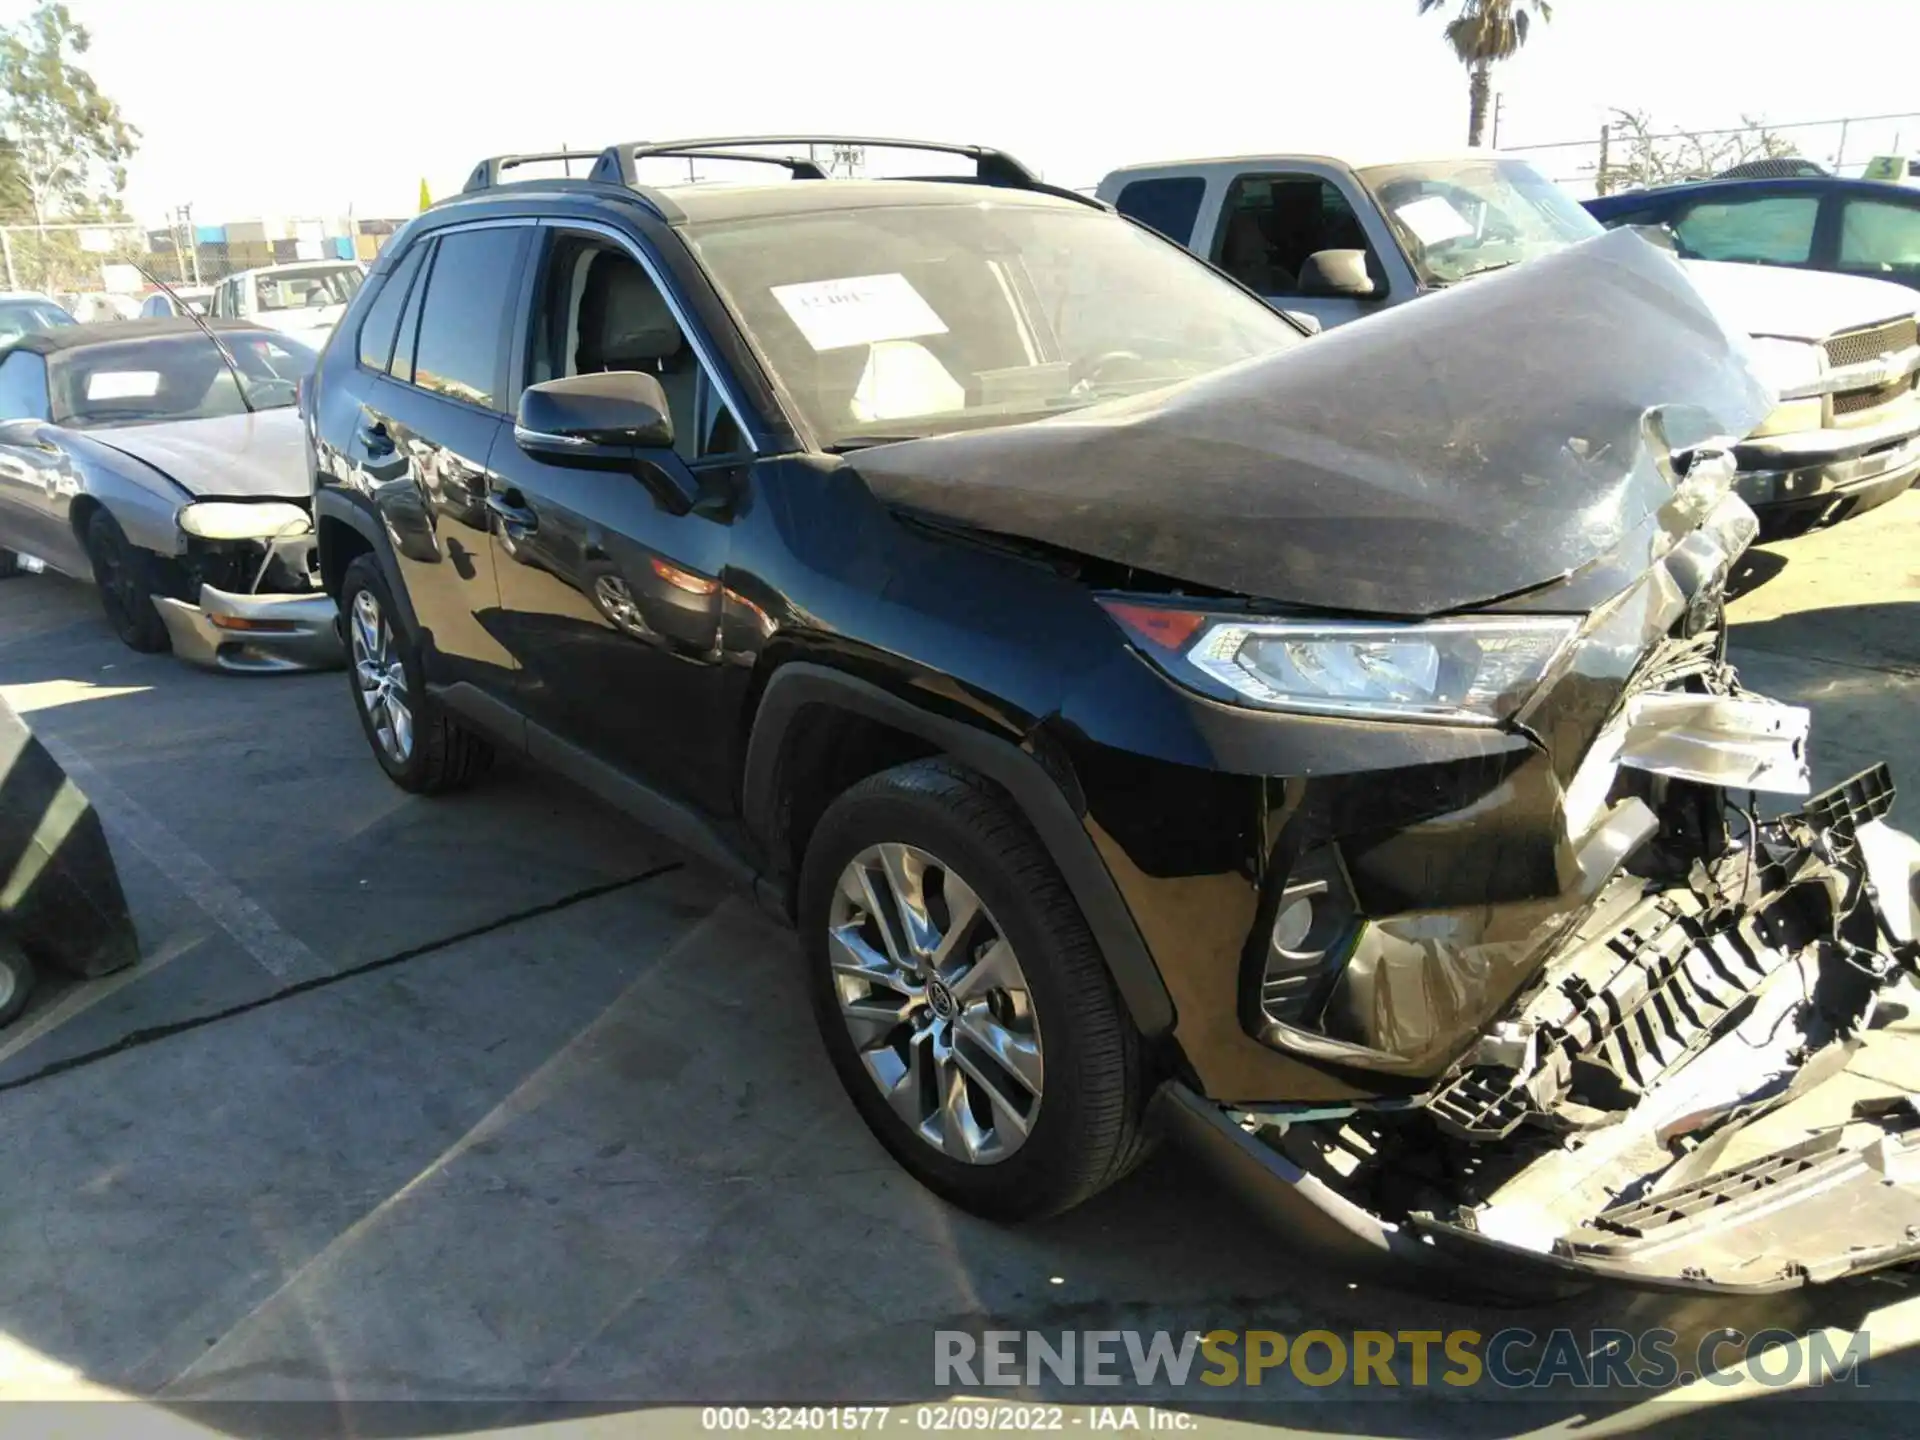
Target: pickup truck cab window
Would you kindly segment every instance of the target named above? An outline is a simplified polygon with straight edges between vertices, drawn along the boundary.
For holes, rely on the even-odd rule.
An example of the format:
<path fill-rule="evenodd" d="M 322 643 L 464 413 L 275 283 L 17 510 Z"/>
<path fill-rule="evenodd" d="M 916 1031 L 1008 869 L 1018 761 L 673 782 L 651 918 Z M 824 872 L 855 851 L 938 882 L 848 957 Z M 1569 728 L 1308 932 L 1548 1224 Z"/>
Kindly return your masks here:
<path fill-rule="evenodd" d="M 1353 205 L 1337 185 L 1321 177 L 1297 174 L 1243 176 L 1231 186 L 1218 232 L 1216 262 L 1234 278 L 1263 296 L 1284 297 L 1302 295 L 1298 277 L 1309 256 L 1326 250 L 1347 249 L 1364 250 L 1378 264 Z"/>
<path fill-rule="evenodd" d="M 1206 190 L 1206 180 L 1196 176 L 1144 179 L 1131 182 L 1121 190 L 1114 203 L 1120 213 L 1149 226 L 1182 246 L 1189 246 Z"/>

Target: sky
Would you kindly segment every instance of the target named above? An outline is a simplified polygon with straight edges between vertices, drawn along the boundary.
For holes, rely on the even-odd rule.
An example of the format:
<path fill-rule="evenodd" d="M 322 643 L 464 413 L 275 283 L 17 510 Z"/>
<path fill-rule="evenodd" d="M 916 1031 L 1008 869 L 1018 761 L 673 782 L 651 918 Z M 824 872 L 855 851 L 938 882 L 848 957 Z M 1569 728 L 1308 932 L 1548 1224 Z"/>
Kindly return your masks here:
<path fill-rule="evenodd" d="M 1119 164 L 1211 154 L 1314 150 L 1350 157 L 1448 149 L 1465 142 L 1467 76 L 1413 0 L 815 0 L 707 0 L 672 6 L 637 0 L 543 0 L 529 5 L 453 0 L 68 0 L 95 42 L 85 64 L 143 134 L 125 195 L 130 211 L 153 224 L 185 202 L 203 224 L 254 217 L 401 216 L 414 212 L 423 177 L 435 198 L 457 190 L 475 161 L 490 153 L 753 131 L 850 131 L 995 144 L 1057 183 L 1088 187 Z M 1521 57 L 1498 68 L 1502 146 L 1593 137 L 1612 107 L 1648 110 L 1664 129 L 1735 125 L 1743 114 L 1783 122 L 1920 109 L 1920 4 L 1912 0 L 1558 0 Z M 1849 157 L 1892 145 L 1920 153 L 1920 119 L 1854 130 Z M 1569 150 L 1537 156 L 1559 179 L 1587 157 Z M 0 19 L 25 14 L 23 0 L 0 0 Z M 1818 133 L 1806 153 L 1831 152 L 1833 132 Z"/>

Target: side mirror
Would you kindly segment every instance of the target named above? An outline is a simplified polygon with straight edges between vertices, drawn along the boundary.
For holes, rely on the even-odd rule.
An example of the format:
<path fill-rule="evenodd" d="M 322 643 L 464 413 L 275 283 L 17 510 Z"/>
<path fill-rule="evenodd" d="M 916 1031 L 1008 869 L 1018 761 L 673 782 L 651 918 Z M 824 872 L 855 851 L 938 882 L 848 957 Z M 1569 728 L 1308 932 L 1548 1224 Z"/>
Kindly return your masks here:
<path fill-rule="evenodd" d="M 564 377 L 530 386 L 521 395 L 516 419 L 515 438 L 523 450 L 560 465 L 599 448 L 655 449 L 672 447 L 674 432 L 668 403 L 658 379 L 645 373 L 622 371 Z"/>
<path fill-rule="evenodd" d="M 1360 299 L 1373 297 L 1377 292 L 1376 283 L 1368 270 L 1365 251 L 1357 249 L 1330 249 L 1310 254 L 1300 268 L 1297 288 L 1300 295 Z"/>
<path fill-rule="evenodd" d="M 637 477 L 671 513 L 684 514 L 700 499 L 699 491 L 678 461 L 659 464 L 645 453 L 670 449 L 675 436 L 669 406 L 659 380 L 645 373 L 621 371 L 565 377 L 530 386 L 520 395 L 515 424 L 515 441 L 523 452 L 550 465 L 621 472 Z"/>
<path fill-rule="evenodd" d="M 1316 335 L 1323 332 L 1324 327 L 1319 317 L 1308 312 L 1292 310 L 1282 310 L 1282 314 L 1310 335 Z"/>

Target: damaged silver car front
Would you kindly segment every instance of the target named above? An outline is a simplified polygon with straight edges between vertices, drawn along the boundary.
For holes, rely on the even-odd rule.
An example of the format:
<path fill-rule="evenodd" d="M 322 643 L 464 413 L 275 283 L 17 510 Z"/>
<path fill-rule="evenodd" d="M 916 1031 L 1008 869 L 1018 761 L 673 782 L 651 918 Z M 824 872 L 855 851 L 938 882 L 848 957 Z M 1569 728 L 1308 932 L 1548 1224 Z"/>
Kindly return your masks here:
<path fill-rule="evenodd" d="M 180 508 L 177 519 L 184 552 L 174 566 L 192 600 L 156 593 L 152 599 L 167 628 L 173 652 L 188 662 L 229 672 L 266 673 L 336 667 L 344 661 L 333 602 L 319 582 L 312 521 L 304 505 L 277 500 L 198 501 Z"/>

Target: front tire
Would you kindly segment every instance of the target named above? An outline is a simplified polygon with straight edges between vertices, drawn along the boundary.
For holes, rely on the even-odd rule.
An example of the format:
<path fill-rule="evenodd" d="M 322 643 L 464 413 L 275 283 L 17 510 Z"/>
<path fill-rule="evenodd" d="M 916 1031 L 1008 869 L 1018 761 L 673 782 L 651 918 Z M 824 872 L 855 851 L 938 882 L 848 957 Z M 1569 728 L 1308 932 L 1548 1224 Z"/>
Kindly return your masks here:
<path fill-rule="evenodd" d="M 862 1118 L 899 1163 L 930 1189 L 964 1209 L 996 1220 L 1025 1219 L 1069 1209 L 1126 1174 L 1144 1153 L 1145 1068 L 1142 1047 L 1086 923 L 1048 854 L 1004 793 L 971 770 L 936 759 L 885 771 L 852 787 L 827 809 L 807 846 L 798 904 L 816 1017 L 836 1070 Z"/>
<path fill-rule="evenodd" d="M 157 585 L 155 555 L 132 544 L 110 512 L 100 508 L 89 518 L 86 534 L 86 549 L 107 619 L 117 636 L 130 648 L 141 653 L 161 653 L 170 649 L 169 634 L 152 597 Z"/>
<path fill-rule="evenodd" d="M 401 788 L 420 794 L 444 793 L 469 787 L 492 765 L 493 746 L 455 719 L 427 692 L 418 644 L 399 619 L 384 576 L 374 555 L 358 556 L 347 569 L 337 601 L 349 650 L 348 678 L 363 731 L 382 769 Z"/>

